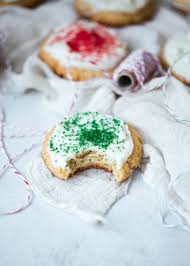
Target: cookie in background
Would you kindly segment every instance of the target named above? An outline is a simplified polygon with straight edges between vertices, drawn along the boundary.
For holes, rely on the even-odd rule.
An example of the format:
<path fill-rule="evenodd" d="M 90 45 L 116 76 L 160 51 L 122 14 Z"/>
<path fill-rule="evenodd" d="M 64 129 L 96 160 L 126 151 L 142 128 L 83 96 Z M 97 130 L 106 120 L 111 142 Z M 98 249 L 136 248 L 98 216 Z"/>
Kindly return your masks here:
<path fill-rule="evenodd" d="M 0 7 L 3 6 L 17 6 L 30 7 L 34 7 L 42 3 L 43 0 L 0 0 Z"/>
<path fill-rule="evenodd" d="M 104 71 L 111 73 L 114 69 L 128 53 L 127 46 L 119 40 L 114 32 L 99 24 L 92 22 L 85 22 L 79 21 L 63 27 L 60 27 L 47 37 L 40 47 L 39 57 L 47 63 L 56 74 L 67 79 L 71 79 L 75 81 L 79 81 L 97 77 L 101 77 L 105 74 Z"/>
<path fill-rule="evenodd" d="M 162 65 L 166 68 L 172 67 L 172 73 L 177 79 L 190 86 L 190 70 L 189 72 L 190 66 L 190 32 L 186 32 L 184 33 L 180 33 L 175 35 L 168 40 L 165 44 L 160 53 L 160 57 Z"/>
<path fill-rule="evenodd" d="M 173 0 L 175 1 L 171 1 L 172 5 L 179 10 L 187 14 L 189 14 L 190 12 L 190 0 Z"/>
<path fill-rule="evenodd" d="M 76 10 L 80 16 L 100 23 L 109 26 L 118 27 L 125 26 L 131 24 L 135 24 L 142 23 L 147 20 L 151 18 L 154 14 L 156 9 L 156 5 L 155 1 L 151 0 L 137 0 L 135 1 L 127 0 L 75 0 L 75 6 Z"/>

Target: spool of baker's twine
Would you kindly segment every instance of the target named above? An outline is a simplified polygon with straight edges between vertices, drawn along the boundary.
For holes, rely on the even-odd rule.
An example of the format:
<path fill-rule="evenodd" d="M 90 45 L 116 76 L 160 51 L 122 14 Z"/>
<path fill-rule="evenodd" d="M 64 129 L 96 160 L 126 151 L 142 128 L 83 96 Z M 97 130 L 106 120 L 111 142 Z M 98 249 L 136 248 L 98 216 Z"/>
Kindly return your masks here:
<path fill-rule="evenodd" d="M 156 58 L 150 53 L 146 51 L 142 50 L 137 50 L 133 52 L 120 63 L 118 67 L 114 70 L 113 75 L 113 80 L 115 84 L 114 89 L 115 93 L 119 95 L 124 96 L 125 95 L 127 91 L 135 92 L 142 88 L 145 83 L 155 77 L 163 75 L 163 71 L 160 64 L 158 59 Z"/>

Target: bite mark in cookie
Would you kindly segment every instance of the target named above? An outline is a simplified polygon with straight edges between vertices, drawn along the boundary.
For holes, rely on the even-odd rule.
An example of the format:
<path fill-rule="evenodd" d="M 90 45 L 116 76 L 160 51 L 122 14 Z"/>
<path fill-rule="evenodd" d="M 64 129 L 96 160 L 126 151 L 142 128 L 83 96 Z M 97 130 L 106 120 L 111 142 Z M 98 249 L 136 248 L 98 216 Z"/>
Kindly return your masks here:
<path fill-rule="evenodd" d="M 113 173 L 117 181 L 120 182 L 126 180 L 140 164 L 142 153 L 142 141 L 138 132 L 123 121 L 112 116 L 89 112 L 78 114 L 71 118 L 66 118 L 61 122 L 59 122 L 56 126 L 46 137 L 44 142 L 42 155 L 45 162 L 50 171 L 56 176 L 62 179 L 67 179 L 75 174 L 75 172 L 83 169 L 92 168 L 102 168 Z"/>

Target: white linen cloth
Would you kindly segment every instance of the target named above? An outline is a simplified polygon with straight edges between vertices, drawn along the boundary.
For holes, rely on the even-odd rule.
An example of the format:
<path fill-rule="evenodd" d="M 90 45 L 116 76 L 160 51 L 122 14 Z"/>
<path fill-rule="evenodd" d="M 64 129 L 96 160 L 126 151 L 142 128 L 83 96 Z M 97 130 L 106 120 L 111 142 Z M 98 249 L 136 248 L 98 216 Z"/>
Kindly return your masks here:
<path fill-rule="evenodd" d="M 9 67 L 0 73 L 0 91 L 23 93 L 32 87 L 42 93 L 48 106 L 59 112 L 66 114 L 79 110 L 81 111 L 88 110 L 110 113 L 115 99 L 109 82 L 103 79 L 77 83 L 63 80 L 52 73 L 48 66 L 41 62 L 37 55 L 37 50 L 40 42 L 55 27 L 74 21 L 77 17 L 72 7 L 72 1 L 56 1 L 32 10 L 16 8 L 0 8 L 0 29 L 5 35 L 6 39 L 0 50 L 4 53 L 1 57 L 1 64 L 5 60 Z M 145 93 L 141 91 L 137 94 L 130 94 L 117 100 L 114 109 L 114 114 L 130 122 L 139 129 L 145 141 L 145 157 L 149 157 L 149 161 L 144 170 L 144 180 L 163 196 L 190 222 L 190 203 L 188 189 L 190 185 L 188 175 L 183 178 L 176 180 L 181 173 L 189 171 L 190 143 L 189 126 L 176 122 L 168 113 L 162 99 L 162 94 L 160 90 Z M 184 17 L 173 11 L 163 7 L 158 12 L 153 20 L 144 24 L 117 29 L 118 36 L 132 49 L 143 48 L 158 55 L 161 47 L 166 39 L 174 33 L 189 30 L 188 17 Z M 80 215 L 76 208 L 81 200 L 90 203 L 84 210 L 90 210 L 87 219 L 102 220 L 91 214 L 91 211 L 104 214 L 116 200 L 125 194 L 125 184 L 118 187 L 112 182 L 108 184 L 107 175 L 111 176 L 105 173 L 105 182 L 101 178 L 93 178 L 97 173 L 93 171 L 88 171 L 77 179 L 73 179 L 67 184 L 60 185 L 60 189 L 67 189 L 68 184 L 75 188 L 81 190 L 79 198 L 74 196 L 75 206 L 67 205 L 69 210 Z M 55 193 L 59 180 L 49 178 L 51 173 L 37 170 L 39 175 L 33 175 L 42 163 L 38 155 L 30 169 L 32 186 L 44 198 L 55 205 L 58 200 L 60 208 L 66 205 L 65 198 L 60 199 Z M 92 194 L 86 194 L 87 189 L 91 191 L 95 188 L 97 205 L 92 204 L 93 208 L 89 208 L 91 204 L 90 198 Z M 181 109 L 177 110 L 178 105 L 174 104 L 179 95 L 179 90 L 173 90 L 173 99 L 170 104 L 175 106 L 175 111 L 181 113 Z M 186 94 L 186 88 L 180 95 L 182 101 L 186 100 L 184 107 L 189 104 L 188 97 L 182 97 Z M 173 80 L 175 84 L 174 88 L 183 87 L 177 81 Z M 99 185 L 104 188 L 99 196 Z M 68 200 L 72 198 L 73 194 L 68 193 Z M 74 98 L 76 104 L 71 108 Z M 53 185 L 53 190 L 49 189 L 49 185 Z M 81 216 L 85 217 L 85 211 Z M 40 186 L 41 182 L 45 185 Z"/>
<path fill-rule="evenodd" d="M 190 190 L 190 165 L 189 161 L 190 155 L 190 123 L 185 124 L 175 120 L 175 118 L 168 111 L 164 102 L 162 89 L 146 92 L 141 91 L 137 93 L 128 93 L 128 95 L 117 100 L 114 106 L 114 114 L 132 124 L 141 132 L 144 140 L 144 157 L 150 160 L 145 167 L 143 175 L 144 181 L 155 189 L 162 196 L 168 201 L 172 208 L 176 208 L 185 218 L 190 225 L 190 195 L 188 191 Z M 182 100 L 184 109 L 186 116 L 188 109 L 190 121 L 190 112 L 189 108 L 190 98 L 190 92 L 188 88 L 173 77 L 166 86 L 167 96 L 172 102 L 168 102 L 171 110 L 173 103 L 175 107 L 175 114 L 179 111 L 182 113 L 182 110 L 178 110 L 178 104 L 182 109 L 182 105 L 179 104 Z"/>
<path fill-rule="evenodd" d="M 77 173 L 74 177 L 66 181 L 61 180 L 53 176 L 47 168 L 42 159 L 39 151 L 29 169 L 29 175 L 31 187 L 40 197 L 51 205 L 55 207 L 76 215 L 87 222 L 94 223 L 106 223 L 106 220 L 103 215 L 107 212 L 114 203 L 128 192 L 128 186 L 130 183 L 131 179 L 121 184 L 118 184 L 112 174 L 101 170 L 92 169 Z"/>

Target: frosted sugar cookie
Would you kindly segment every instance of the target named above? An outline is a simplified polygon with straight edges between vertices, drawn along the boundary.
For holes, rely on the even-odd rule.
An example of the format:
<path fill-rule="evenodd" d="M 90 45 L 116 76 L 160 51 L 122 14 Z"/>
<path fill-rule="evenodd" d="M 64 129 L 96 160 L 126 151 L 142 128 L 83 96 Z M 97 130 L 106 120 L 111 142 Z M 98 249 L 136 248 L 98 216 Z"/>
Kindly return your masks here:
<path fill-rule="evenodd" d="M 155 1 L 147 0 L 133 0 L 135 1 L 127 0 L 103 0 L 99 1 L 95 0 L 75 0 L 75 6 L 77 11 L 81 16 L 103 24 L 110 26 L 124 26 L 130 24 L 135 24 L 144 22 L 146 20 L 151 18 L 154 13 L 156 5 Z"/>
<path fill-rule="evenodd" d="M 65 118 L 54 127 L 46 136 L 43 146 L 42 156 L 49 170 L 57 177 L 65 180 L 74 175 L 76 171 L 92 168 L 100 168 L 113 173 L 117 181 L 121 182 L 127 179 L 140 164 L 142 153 L 142 141 L 140 135 L 133 127 L 129 126 L 123 121 L 112 116 L 100 114 L 95 112 L 86 112 L 84 113 L 79 113 L 70 118 Z"/>
<path fill-rule="evenodd" d="M 68 78 L 68 73 L 74 81 L 83 80 L 95 77 L 100 77 L 103 75 L 103 71 L 110 71 L 127 55 L 127 46 L 120 42 L 114 33 L 102 26 L 96 23 L 84 22 L 81 21 L 64 27 L 61 27 L 53 32 L 43 43 L 40 48 L 39 56 L 43 60 L 51 67 L 53 71 L 64 78 Z"/>
<path fill-rule="evenodd" d="M 188 85 L 190 85 L 190 32 L 183 33 L 175 35 L 170 39 L 168 40 L 164 46 L 161 51 L 161 61 L 163 65 L 163 66 L 167 68 L 172 66 L 172 72 L 175 77 L 183 82 Z"/>

